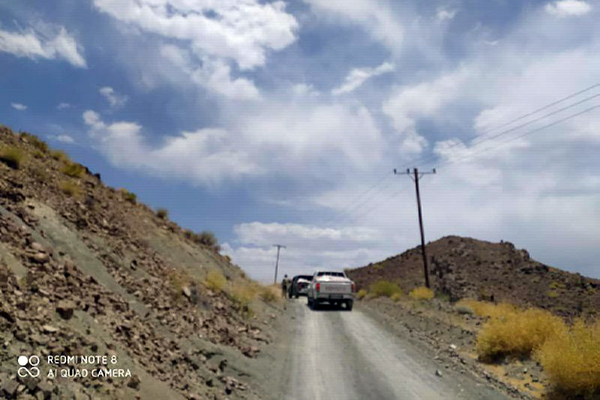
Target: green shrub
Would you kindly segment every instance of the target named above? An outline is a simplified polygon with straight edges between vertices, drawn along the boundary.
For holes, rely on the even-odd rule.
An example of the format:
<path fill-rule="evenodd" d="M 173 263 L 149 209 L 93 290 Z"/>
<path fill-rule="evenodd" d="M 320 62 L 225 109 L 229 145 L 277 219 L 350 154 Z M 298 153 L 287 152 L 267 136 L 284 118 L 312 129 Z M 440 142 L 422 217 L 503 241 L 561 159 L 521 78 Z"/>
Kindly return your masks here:
<path fill-rule="evenodd" d="M 168 210 L 164 208 L 159 208 L 156 213 L 157 217 L 164 220 L 168 219 Z"/>
<path fill-rule="evenodd" d="M 369 292 L 375 297 L 390 297 L 397 293 L 402 293 L 402 291 L 397 284 L 384 280 L 380 280 L 370 285 Z"/>
<path fill-rule="evenodd" d="M 75 178 L 81 178 L 85 172 L 85 168 L 81 165 L 76 163 L 67 163 L 69 164 L 65 164 L 61 169 L 61 172 L 66 175 Z"/>
<path fill-rule="evenodd" d="M 23 163 L 25 159 L 25 155 L 21 150 L 16 147 L 12 146 L 6 146 L 0 150 L 0 162 L 2 162 L 12 169 L 19 169 Z"/>
<path fill-rule="evenodd" d="M 135 193 L 130 192 L 127 190 L 123 188 L 118 191 L 121 193 L 122 198 L 126 201 L 131 202 L 129 203 L 135 204 L 137 200 L 137 197 Z"/>

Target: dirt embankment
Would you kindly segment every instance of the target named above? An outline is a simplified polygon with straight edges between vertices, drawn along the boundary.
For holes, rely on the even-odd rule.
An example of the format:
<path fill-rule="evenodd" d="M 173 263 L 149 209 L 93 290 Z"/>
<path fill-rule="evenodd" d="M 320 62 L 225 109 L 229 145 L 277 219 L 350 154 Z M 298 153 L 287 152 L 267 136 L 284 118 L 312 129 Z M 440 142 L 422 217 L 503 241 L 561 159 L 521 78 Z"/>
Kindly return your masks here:
<path fill-rule="evenodd" d="M 72 162 L 62 153 L 53 151 L 35 137 L 17 134 L 0 126 L 0 346 L 0 397 L 25 399 L 156 398 L 184 399 L 259 398 L 257 392 L 248 383 L 252 375 L 253 361 L 262 346 L 272 340 L 271 314 L 277 313 L 277 306 L 237 295 L 253 285 L 240 270 L 214 248 L 200 244 L 196 237 L 137 201 L 131 193 L 107 187 L 84 167 Z M 47 355 L 100 355 L 117 356 L 107 369 L 129 370 L 130 377 L 48 377 L 51 368 L 62 370 L 90 369 L 88 365 L 47 365 Z M 41 356 L 41 377 L 34 379 L 18 376 L 19 355 Z M 207 278 L 211 271 L 224 279 L 214 282 Z"/>
<path fill-rule="evenodd" d="M 531 259 L 527 251 L 516 249 L 514 245 L 508 242 L 495 243 L 454 236 L 449 236 L 427 244 L 427 253 L 430 263 L 430 275 L 433 289 L 438 293 L 445 294 L 453 301 L 463 298 L 470 298 L 509 302 L 521 306 L 533 306 L 548 310 L 567 318 L 577 317 L 590 318 L 596 317 L 600 311 L 600 280 L 589 278 L 548 266 Z M 349 276 L 362 288 L 368 288 L 372 283 L 382 279 L 397 283 L 407 292 L 423 284 L 423 264 L 420 246 L 401 254 L 367 266 L 347 271 Z"/>

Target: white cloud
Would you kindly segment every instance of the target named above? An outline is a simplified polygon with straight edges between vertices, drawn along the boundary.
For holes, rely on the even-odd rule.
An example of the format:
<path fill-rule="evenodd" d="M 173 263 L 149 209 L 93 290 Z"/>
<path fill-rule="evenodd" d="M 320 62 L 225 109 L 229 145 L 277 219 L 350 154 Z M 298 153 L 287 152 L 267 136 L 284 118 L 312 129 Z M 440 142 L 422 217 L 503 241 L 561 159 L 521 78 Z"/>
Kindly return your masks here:
<path fill-rule="evenodd" d="M 142 0 L 126 2 L 118 0 L 94 0 L 95 6 L 100 10 L 123 22 L 134 25 L 144 31 L 156 34 L 166 38 L 183 41 L 199 57 L 208 56 L 235 61 L 241 69 L 251 69 L 265 64 L 267 50 L 282 50 L 295 41 L 298 24 L 294 17 L 285 11 L 285 3 L 281 1 L 266 3 L 255 0 L 224 0 L 220 1 L 208 0 L 189 1 L 185 0 Z"/>
<path fill-rule="evenodd" d="M 451 20 L 456 16 L 457 12 L 457 10 L 450 10 L 443 8 L 439 8 L 436 13 L 436 16 L 439 21 L 444 21 Z"/>
<path fill-rule="evenodd" d="M 68 33 L 64 27 L 59 27 L 57 33 L 51 36 L 34 31 L 33 29 L 20 33 L 11 32 L 0 30 L 0 51 L 11 53 L 18 57 L 23 57 L 33 59 L 62 59 L 70 63 L 75 67 L 86 68 L 86 61 L 81 53 L 82 47 L 78 45 L 75 39 Z"/>
<path fill-rule="evenodd" d="M 99 91 L 106 99 L 109 103 L 112 108 L 118 108 L 124 106 L 128 100 L 127 96 L 119 94 L 111 87 L 105 86 L 107 87 L 102 87 Z"/>
<path fill-rule="evenodd" d="M 382 256 L 385 252 L 381 251 L 379 244 L 383 239 L 377 230 L 359 227 L 336 229 L 319 227 L 310 225 L 269 223 L 252 222 L 235 226 L 236 243 L 235 247 L 228 243 L 223 246 L 224 253 L 230 255 L 235 262 L 243 266 L 254 278 L 264 282 L 268 282 L 273 279 L 276 250 L 272 245 L 277 243 L 286 245 L 286 249 L 281 249 L 279 267 L 279 280 L 286 274 L 292 276 L 298 274 L 312 274 L 315 270 L 325 268 L 333 270 L 341 270 L 347 267 L 358 266 L 356 262 L 367 262 Z"/>
<path fill-rule="evenodd" d="M 350 71 L 342 85 L 332 91 L 332 95 L 338 95 L 348 93 L 353 91 L 359 87 L 370 78 L 394 71 L 395 68 L 393 64 L 386 62 L 375 68 L 357 68 Z"/>
<path fill-rule="evenodd" d="M 355 0 L 351 1 L 343 0 L 304 0 L 304 2 L 309 4 L 316 15 L 328 15 L 342 19 L 359 25 L 368 32 L 375 40 L 379 41 L 387 47 L 391 51 L 395 53 L 399 51 L 403 42 L 404 34 L 404 29 L 398 18 L 395 14 L 390 4 L 387 0 Z"/>
<path fill-rule="evenodd" d="M 63 143 L 67 143 L 70 144 L 75 143 L 75 140 L 69 135 L 63 134 L 55 137 L 56 140 Z"/>
<path fill-rule="evenodd" d="M 313 85 L 311 84 L 299 83 L 301 84 L 296 84 L 292 86 L 292 93 L 297 96 L 318 96 L 320 95 L 319 91 L 315 89 Z"/>
<path fill-rule="evenodd" d="M 100 151 L 116 166 L 136 169 L 145 173 L 161 177 L 186 180 L 193 184 L 211 185 L 220 183 L 225 180 L 234 180 L 243 176 L 260 174 L 261 170 L 245 152 L 234 148 L 234 141 L 228 132 L 218 129 L 203 129 L 193 132 L 182 132 L 179 136 L 168 137 L 162 145 L 154 148 L 148 145 L 142 133 L 142 126 L 134 122 L 116 122 L 109 124 L 104 123 L 97 112 L 89 110 L 83 113 L 84 122 L 90 127 L 89 135 L 99 146 Z"/>
<path fill-rule="evenodd" d="M 592 10 L 592 6 L 588 3 L 584 1 L 576 0 L 561 0 L 546 4 L 545 9 L 549 14 L 560 17 L 576 16 L 580 16 L 584 15 L 588 13 Z"/>
<path fill-rule="evenodd" d="M 72 107 L 72 105 L 70 103 L 62 102 L 58 104 L 56 108 L 59 110 L 62 110 L 67 109 Z"/>
<path fill-rule="evenodd" d="M 26 105 L 19 103 L 11 103 L 12 108 L 13 108 L 19 111 L 23 111 L 27 110 L 28 107 Z"/>

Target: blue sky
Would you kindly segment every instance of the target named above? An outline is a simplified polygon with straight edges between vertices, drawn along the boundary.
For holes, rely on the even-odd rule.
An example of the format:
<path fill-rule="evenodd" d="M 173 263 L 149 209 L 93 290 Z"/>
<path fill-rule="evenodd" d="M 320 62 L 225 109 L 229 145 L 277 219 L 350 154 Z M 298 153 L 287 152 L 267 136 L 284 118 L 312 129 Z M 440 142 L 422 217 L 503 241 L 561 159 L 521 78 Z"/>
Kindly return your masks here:
<path fill-rule="evenodd" d="M 392 168 L 441 166 L 437 175 L 425 178 L 422 184 L 427 239 L 456 234 L 494 241 L 507 240 L 529 250 L 536 260 L 600 278 L 598 240 L 600 236 L 599 111 L 595 109 L 529 136 L 519 135 L 599 104 L 599 86 L 495 133 L 529 122 L 527 126 L 494 138 L 488 130 L 600 82 L 600 3 L 596 0 L 520 1 L 466 1 L 306 0 L 284 1 L 234 0 L 69 0 L 23 2 L 0 0 L 0 123 L 37 134 L 100 174 L 108 185 L 129 188 L 152 207 L 168 207 L 171 217 L 186 228 L 215 231 L 225 251 L 254 277 L 267 282 L 272 276 L 276 242 L 289 246 L 282 252 L 282 273 L 294 274 L 324 267 L 336 269 L 363 265 L 395 254 L 419 243 L 412 182 L 406 177 L 391 175 Z M 536 122 L 532 119 L 580 101 L 578 105 Z"/>

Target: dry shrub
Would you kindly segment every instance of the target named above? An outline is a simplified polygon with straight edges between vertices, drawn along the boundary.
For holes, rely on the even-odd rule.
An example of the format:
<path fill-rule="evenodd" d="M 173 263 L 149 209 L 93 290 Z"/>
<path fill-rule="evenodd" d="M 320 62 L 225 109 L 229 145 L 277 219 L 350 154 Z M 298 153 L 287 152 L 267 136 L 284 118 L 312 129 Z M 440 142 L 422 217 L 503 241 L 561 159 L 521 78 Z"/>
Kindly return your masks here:
<path fill-rule="evenodd" d="M 260 292 L 260 287 L 256 284 L 252 282 L 239 282 L 232 285 L 229 291 L 230 296 L 232 300 L 238 304 L 243 307 L 248 307 L 250 304 L 257 296 Z"/>
<path fill-rule="evenodd" d="M 40 139 L 36 136 L 32 134 L 25 132 L 23 132 L 19 135 L 23 138 L 24 138 L 30 143 L 37 149 L 43 153 L 47 153 L 49 151 L 49 147 L 47 143 Z"/>
<path fill-rule="evenodd" d="M 590 396 L 600 394 L 600 320 L 594 324 L 587 324 L 580 320 L 574 323 L 571 328 L 563 327 L 545 341 L 535 353 L 535 357 L 541 364 L 550 381 L 556 389 L 574 395 L 586 395 Z"/>
<path fill-rule="evenodd" d="M 531 308 L 523 311 L 509 311 L 505 315 L 494 317 L 486 323 L 477 336 L 477 353 L 482 360 L 491 361 L 507 355 L 516 356 L 528 356 L 535 350 L 541 347 L 545 341 L 565 328 L 565 324 L 562 319 L 545 310 Z"/>
<path fill-rule="evenodd" d="M 414 289 L 409 293 L 410 297 L 415 300 L 430 300 L 434 298 L 434 291 L 426 287 L 418 287 Z"/>
<path fill-rule="evenodd" d="M 133 204 L 135 204 L 137 200 L 137 198 L 136 194 L 128 191 L 127 189 L 121 188 L 119 191 L 121 195 L 124 200 L 129 202 Z"/>
<path fill-rule="evenodd" d="M 367 296 L 368 292 L 364 289 L 360 289 L 357 294 L 358 299 L 361 300 Z"/>
<path fill-rule="evenodd" d="M 6 146 L 0 150 L 0 162 L 2 162 L 12 169 L 19 169 L 25 160 L 25 154 L 21 150 L 16 147 L 12 146 Z"/>
<path fill-rule="evenodd" d="M 81 165 L 76 163 L 68 163 L 63 166 L 60 171 L 64 174 L 71 177 L 76 178 L 81 178 L 85 172 L 85 168 Z"/>
<path fill-rule="evenodd" d="M 518 307 L 512 304 L 507 303 L 503 303 L 495 304 L 490 302 L 482 301 L 478 301 L 470 299 L 463 299 L 458 302 L 457 305 L 463 305 L 469 307 L 473 310 L 475 314 L 481 317 L 490 318 L 500 318 L 505 317 L 510 314 L 520 311 Z"/>
<path fill-rule="evenodd" d="M 225 287 L 227 282 L 226 278 L 223 273 L 217 270 L 210 270 L 207 275 L 204 282 L 205 286 L 214 291 L 221 292 Z"/>
<path fill-rule="evenodd" d="M 75 183 L 74 183 L 70 181 L 62 181 L 59 185 L 59 189 L 64 193 L 70 196 L 75 197 L 80 197 L 83 193 L 83 191 L 81 187 Z"/>
<path fill-rule="evenodd" d="M 401 293 L 397 293 L 399 292 L 395 293 L 391 296 L 391 298 L 394 302 L 398 302 L 401 298 Z"/>
<path fill-rule="evenodd" d="M 164 220 L 168 219 L 168 210 L 164 208 L 159 208 L 156 213 L 157 217 Z"/>
<path fill-rule="evenodd" d="M 66 163 L 70 162 L 70 160 L 67 154 L 63 151 L 59 150 L 56 150 L 51 152 L 51 157 L 55 160 L 60 161 Z"/>
<path fill-rule="evenodd" d="M 194 285 L 193 279 L 183 270 L 175 269 L 171 269 L 166 272 L 168 281 L 173 292 L 176 297 L 180 297 L 182 295 L 184 287 L 189 287 Z"/>
<path fill-rule="evenodd" d="M 268 303 L 272 303 L 277 301 L 281 299 L 281 289 L 276 285 L 270 285 L 272 286 L 267 286 L 263 287 L 259 295 L 260 299 L 265 302 Z"/>
<path fill-rule="evenodd" d="M 382 280 L 378 281 L 370 285 L 369 290 L 370 294 L 374 297 L 391 297 L 397 293 L 402 293 L 402 291 L 398 285 L 394 283 L 388 281 Z"/>

